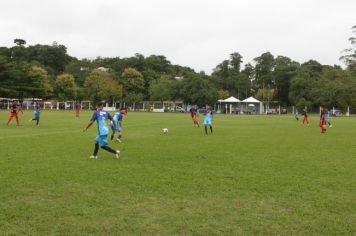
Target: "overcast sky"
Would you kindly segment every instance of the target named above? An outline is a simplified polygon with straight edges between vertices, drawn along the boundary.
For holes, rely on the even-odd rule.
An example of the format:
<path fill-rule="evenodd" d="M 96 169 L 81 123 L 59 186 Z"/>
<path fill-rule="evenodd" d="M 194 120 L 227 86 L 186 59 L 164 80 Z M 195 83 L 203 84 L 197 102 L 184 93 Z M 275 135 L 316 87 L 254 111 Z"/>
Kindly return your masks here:
<path fill-rule="evenodd" d="M 323 64 L 341 64 L 338 59 L 342 50 L 350 46 L 347 40 L 351 35 L 351 27 L 356 24 L 356 0 L 56 0 L 1 0 L 0 9 L 0 46 L 13 46 L 13 38 L 24 38 L 28 44 L 50 44 L 55 41 L 66 46 L 70 55 L 80 58 L 111 57 L 129 57 L 137 53 L 147 56 L 152 54 L 163 55 L 174 64 L 191 67 L 197 71 L 205 70 L 209 74 L 215 66 L 229 57 L 232 52 L 238 52 L 243 56 L 244 64 L 252 62 L 254 58 L 269 50 L 274 55 L 283 55 L 299 62 L 315 59 Z"/>

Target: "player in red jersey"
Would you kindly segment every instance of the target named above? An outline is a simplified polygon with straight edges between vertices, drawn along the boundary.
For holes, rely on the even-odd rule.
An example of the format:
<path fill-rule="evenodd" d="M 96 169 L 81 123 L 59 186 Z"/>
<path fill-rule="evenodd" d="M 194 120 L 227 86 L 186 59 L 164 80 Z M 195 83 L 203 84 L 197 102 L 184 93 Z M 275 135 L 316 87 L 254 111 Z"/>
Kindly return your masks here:
<path fill-rule="evenodd" d="M 191 107 L 190 111 L 192 119 L 193 119 L 193 123 L 195 127 L 200 127 L 199 124 L 199 122 L 197 116 L 197 107 L 196 105 L 192 107 Z"/>
<path fill-rule="evenodd" d="M 325 109 L 323 108 L 321 108 L 320 115 L 320 119 L 319 124 L 321 131 L 321 133 L 325 133 L 326 131 L 326 126 L 325 113 Z"/>
<path fill-rule="evenodd" d="M 309 125 L 309 123 L 307 110 L 306 107 L 304 110 L 303 108 L 302 116 L 303 114 L 303 119 L 302 124 L 307 123 L 308 127 Z"/>
<path fill-rule="evenodd" d="M 76 113 L 76 117 L 79 117 L 80 112 L 80 108 L 81 108 L 79 104 L 77 103 L 76 102 L 75 109 Z"/>
<path fill-rule="evenodd" d="M 9 117 L 7 122 L 7 126 L 8 126 L 12 119 L 15 117 L 17 125 L 18 126 L 19 126 L 18 111 L 18 106 L 16 102 L 13 102 L 11 106 L 10 116 Z"/>

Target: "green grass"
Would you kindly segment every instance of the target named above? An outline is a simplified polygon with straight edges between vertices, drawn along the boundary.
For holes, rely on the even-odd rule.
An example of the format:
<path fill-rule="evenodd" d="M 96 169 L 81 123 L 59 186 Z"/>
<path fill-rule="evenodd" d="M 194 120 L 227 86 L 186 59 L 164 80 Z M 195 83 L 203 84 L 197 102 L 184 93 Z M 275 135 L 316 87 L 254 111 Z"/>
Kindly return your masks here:
<path fill-rule="evenodd" d="M 21 126 L 4 126 L 9 112 L 1 111 L 0 119 L 0 235 L 7 235 L 173 235 L 277 235 L 356 235 L 356 117 L 332 119 L 333 125 L 324 135 L 319 133 L 317 116 L 311 117 L 312 124 L 308 127 L 297 122 L 290 116 L 242 116 L 216 115 L 214 119 L 214 135 L 205 135 L 203 129 L 194 128 L 188 114 L 129 113 L 124 119 L 124 143 L 109 143 L 114 148 L 120 149 L 123 153 L 118 161 L 110 154 L 100 149 L 98 161 L 88 159 L 93 150 L 93 140 L 96 135 L 96 125 L 83 134 L 82 130 L 90 120 L 91 112 L 82 112 L 80 119 L 74 117 L 74 112 L 42 111 L 40 127 L 28 122 L 32 112 L 20 115 Z M 169 135 L 163 135 L 161 130 L 165 127 L 169 128 Z"/>

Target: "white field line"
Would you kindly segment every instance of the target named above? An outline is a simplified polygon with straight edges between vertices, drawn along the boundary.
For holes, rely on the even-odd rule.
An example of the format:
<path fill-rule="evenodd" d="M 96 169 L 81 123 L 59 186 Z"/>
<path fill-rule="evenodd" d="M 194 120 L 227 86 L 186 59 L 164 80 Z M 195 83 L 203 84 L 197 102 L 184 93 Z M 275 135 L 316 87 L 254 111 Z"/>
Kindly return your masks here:
<path fill-rule="evenodd" d="M 24 137 L 39 136 L 56 135 L 64 133 L 75 133 L 79 131 L 77 130 L 68 130 L 66 131 L 55 131 L 51 132 L 37 133 L 30 134 L 30 133 L 25 134 L 13 135 L 8 135 L 2 136 L 1 135 L 0 140 L 3 139 L 13 138 Z"/>
<path fill-rule="evenodd" d="M 46 132 L 36 133 L 31 134 L 31 133 L 22 134 L 14 135 L 6 135 L 0 136 L 0 140 L 4 139 L 13 138 L 26 137 L 39 136 L 56 135 L 66 133 L 83 133 L 82 129 L 74 129 L 76 130 L 70 129 L 71 130 L 66 129 L 65 130 L 59 131 Z M 144 124 L 136 125 L 127 125 L 123 127 L 137 127 L 150 125 L 154 125 L 159 124 L 159 122 L 155 122 L 155 123 Z M 95 129 L 95 127 L 90 128 L 93 129 Z M 27 129 L 26 131 L 28 131 Z"/>

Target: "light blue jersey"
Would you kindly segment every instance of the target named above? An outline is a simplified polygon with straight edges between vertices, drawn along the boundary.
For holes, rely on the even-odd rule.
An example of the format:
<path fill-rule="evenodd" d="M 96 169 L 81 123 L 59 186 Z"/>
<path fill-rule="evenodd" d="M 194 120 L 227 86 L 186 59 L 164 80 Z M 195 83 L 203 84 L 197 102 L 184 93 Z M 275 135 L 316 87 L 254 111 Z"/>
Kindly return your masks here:
<path fill-rule="evenodd" d="M 331 112 L 327 111 L 325 113 L 325 119 L 326 121 L 330 121 L 330 113 Z"/>
<path fill-rule="evenodd" d="M 205 114 L 204 119 L 204 125 L 210 125 L 212 124 L 212 120 L 213 112 L 211 111 L 209 111 Z"/>
<path fill-rule="evenodd" d="M 93 115 L 91 119 L 91 121 L 97 121 L 98 127 L 98 135 L 101 136 L 107 136 L 109 133 L 108 122 L 110 121 L 107 121 L 112 119 L 109 113 L 105 111 L 99 110 L 97 110 Z"/>
<path fill-rule="evenodd" d="M 38 119 L 40 116 L 40 106 L 38 103 L 36 106 L 35 104 L 35 108 L 34 115 L 35 119 Z"/>
<path fill-rule="evenodd" d="M 113 121 L 111 123 L 111 127 L 113 131 L 114 129 L 114 125 L 113 123 L 114 121 L 116 125 L 116 130 L 120 132 L 122 129 L 120 122 L 121 121 L 123 120 L 123 114 L 120 112 L 116 112 L 113 118 Z"/>

